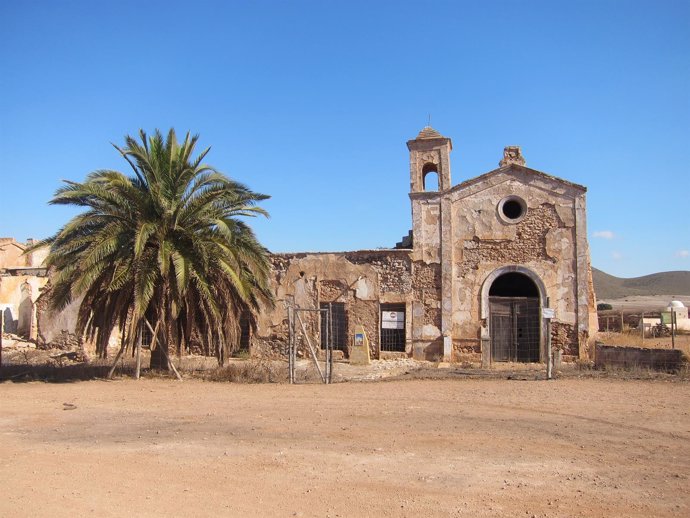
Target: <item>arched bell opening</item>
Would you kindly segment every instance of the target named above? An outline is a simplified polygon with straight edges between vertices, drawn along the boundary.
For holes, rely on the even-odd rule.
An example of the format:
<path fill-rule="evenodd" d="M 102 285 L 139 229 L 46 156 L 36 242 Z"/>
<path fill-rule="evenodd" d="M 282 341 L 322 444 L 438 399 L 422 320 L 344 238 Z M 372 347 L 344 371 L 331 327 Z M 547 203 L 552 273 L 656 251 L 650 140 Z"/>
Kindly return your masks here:
<path fill-rule="evenodd" d="M 424 191 L 436 191 L 440 190 L 438 168 L 435 163 L 428 163 L 423 166 L 422 171 L 422 183 Z"/>

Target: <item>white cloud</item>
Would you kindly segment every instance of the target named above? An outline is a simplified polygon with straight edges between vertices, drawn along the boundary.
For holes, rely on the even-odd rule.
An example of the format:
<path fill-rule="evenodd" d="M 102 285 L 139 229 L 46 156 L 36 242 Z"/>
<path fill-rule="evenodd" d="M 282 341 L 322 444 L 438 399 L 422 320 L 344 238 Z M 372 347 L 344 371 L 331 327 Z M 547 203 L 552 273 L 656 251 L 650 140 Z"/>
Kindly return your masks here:
<path fill-rule="evenodd" d="M 620 252 L 616 251 L 615 251 L 613 252 L 612 253 L 612 258 L 617 261 L 622 259 L 623 257 L 623 256 Z"/>
<path fill-rule="evenodd" d="M 686 258 L 690 257 L 690 251 L 686 250 L 680 250 L 676 252 L 675 256 L 681 258 Z"/>
<path fill-rule="evenodd" d="M 612 231 L 608 230 L 605 230 L 601 231 L 597 231 L 593 232 L 593 237 L 597 238 L 608 239 L 612 239 L 616 236 L 615 235 Z"/>

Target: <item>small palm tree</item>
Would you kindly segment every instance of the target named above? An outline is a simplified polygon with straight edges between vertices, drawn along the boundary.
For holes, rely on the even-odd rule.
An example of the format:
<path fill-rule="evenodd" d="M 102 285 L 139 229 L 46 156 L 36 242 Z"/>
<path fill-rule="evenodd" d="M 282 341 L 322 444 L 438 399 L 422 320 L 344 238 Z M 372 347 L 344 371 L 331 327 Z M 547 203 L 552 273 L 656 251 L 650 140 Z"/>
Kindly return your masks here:
<path fill-rule="evenodd" d="M 215 354 L 221 364 L 238 342 L 240 316 L 247 318 L 251 327 L 256 328 L 256 317 L 262 305 L 272 305 L 272 297 L 268 284 L 269 264 L 266 249 L 260 245 L 250 227 L 240 217 L 268 214 L 255 204 L 269 197 L 254 192 L 202 162 L 210 148 L 192 158 L 198 137 L 188 134 L 180 144 L 172 128 L 165 139 L 158 130 L 150 137 L 140 130 L 140 142 L 129 136 L 125 136 L 125 146 L 116 148 L 131 167 L 134 176 L 111 170 L 94 170 L 83 183 L 66 181 L 49 203 L 85 207 L 85 211 L 71 220 L 55 235 L 37 244 L 51 247 L 46 265 L 52 270 L 51 306 L 58 311 L 81 296 L 76 333 L 96 342 L 97 353 L 104 358 L 113 329 L 120 328 L 123 349 L 134 344 L 146 325 L 155 335 L 150 367 L 167 369 L 170 346 L 176 345 L 178 352 L 193 343 L 200 345 L 207 354 Z"/>

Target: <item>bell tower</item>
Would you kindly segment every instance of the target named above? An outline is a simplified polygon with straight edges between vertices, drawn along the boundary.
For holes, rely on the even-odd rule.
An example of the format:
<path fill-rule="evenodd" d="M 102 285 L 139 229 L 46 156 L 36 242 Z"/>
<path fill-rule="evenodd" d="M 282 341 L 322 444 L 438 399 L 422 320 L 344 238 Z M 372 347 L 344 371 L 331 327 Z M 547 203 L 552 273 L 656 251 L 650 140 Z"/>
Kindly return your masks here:
<path fill-rule="evenodd" d="M 450 163 L 450 152 L 452 148 L 451 139 L 443 136 L 430 126 L 425 126 L 415 138 L 406 142 L 410 153 L 410 193 L 417 193 L 432 190 L 445 191 L 451 187 Z M 437 189 L 432 187 L 432 174 L 437 176 Z"/>

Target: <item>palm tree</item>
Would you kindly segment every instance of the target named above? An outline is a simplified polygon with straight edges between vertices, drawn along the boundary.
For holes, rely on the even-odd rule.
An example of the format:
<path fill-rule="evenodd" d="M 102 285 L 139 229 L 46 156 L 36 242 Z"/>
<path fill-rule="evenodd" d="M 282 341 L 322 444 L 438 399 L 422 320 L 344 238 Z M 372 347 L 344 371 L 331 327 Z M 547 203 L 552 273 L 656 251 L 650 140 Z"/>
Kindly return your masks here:
<path fill-rule="evenodd" d="M 83 183 L 66 181 L 49 203 L 85 207 L 85 211 L 72 219 L 53 236 L 36 245 L 50 245 L 47 265 L 52 271 L 50 304 L 58 311 L 82 295 L 77 321 L 77 334 L 95 341 L 97 353 L 105 358 L 108 341 L 114 329 L 118 328 L 122 337 L 122 351 L 135 344 L 146 325 L 154 334 L 150 367 L 167 369 L 170 346 L 176 345 L 178 353 L 193 342 L 200 345 L 207 354 L 215 354 L 221 365 L 238 342 L 240 316 L 247 318 L 251 327 L 256 328 L 256 316 L 262 306 L 273 304 L 268 284 L 269 264 L 266 249 L 260 245 L 250 227 L 240 217 L 268 214 L 256 203 L 269 197 L 254 192 L 202 162 L 210 148 L 192 158 L 198 137 L 188 134 L 180 144 L 172 128 L 165 139 L 158 129 L 150 138 L 142 129 L 139 141 L 126 135 L 124 147 L 114 146 L 129 164 L 134 174 L 130 176 L 111 170 L 98 170 L 89 174 Z"/>

